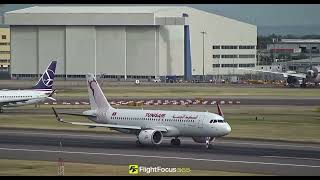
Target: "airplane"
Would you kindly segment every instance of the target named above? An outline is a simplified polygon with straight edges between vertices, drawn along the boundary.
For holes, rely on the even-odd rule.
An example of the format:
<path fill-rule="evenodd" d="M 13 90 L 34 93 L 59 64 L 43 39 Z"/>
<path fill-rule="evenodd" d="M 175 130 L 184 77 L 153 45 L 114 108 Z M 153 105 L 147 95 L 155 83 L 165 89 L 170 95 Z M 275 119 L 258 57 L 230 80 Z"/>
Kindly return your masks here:
<path fill-rule="evenodd" d="M 163 137 L 173 137 L 170 144 L 177 146 L 181 144 L 179 137 L 191 137 L 197 143 L 205 143 L 208 150 L 214 146 L 210 143 L 215 140 L 216 137 L 221 137 L 227 135 L 231 132 L 231 127 L 224 119 L 223 113 L 218 103 L 217 102 L 218 114 L 207 112 L 183 111 L 148 110 L 138 109 L 117 109 L 112 107 L 103 93 L 93 74 L 86 74 L 87 82 L 88 92 L 91 109 L 78 114 L 70 113 L 60 113 L 65 114 L 83 116 L 94 122 L 95 123 L 72 122 L 63 120 L 56 111 L 54 107 L 52 107 L 53 111 L 58 122 L 90 127 L 88 128 L 101 127 L 107 128 L 124 133 L 133 134 L 137 135 L 137 145 L 159 145 L 162 143 Z"/>
<path fill-rule="evenodd" d="M 55 100 L 52 96 L 56 90 L 52 90 L 55 74 L 56 65 L 57 61 L 51 61 L 51 62 L 42 75 L 38 81 L 35 86 L 34 85 L 31 89 L 17 90 L 0 90 L 0 110 L 1 114 L 3 111 L 3 107 L 14 107 L 33 104 L 38 104 L 36 103 L 42 102 L 48 99 L 55 101 Z"/>
<path fill-rule="evenodd" d="M 295 71 L 279 72 L 262 70 L 258 70 L 243 68 L 239 68 L 237 69 L 253 71 L 258 72 L 268 73 L 277 74 L 283 75 L 284 78 L 286 78 L 287 84 L 288 86 L 293 87 L 296 85 L 300 85 L 300 87 L 306 87 L 308 83 L 314 83 L 315 85 L 319 85 L 320 83 L 320 66 L 310 66 L 310 68 L 305 72 L 307 73 L 296 73 Z"/>

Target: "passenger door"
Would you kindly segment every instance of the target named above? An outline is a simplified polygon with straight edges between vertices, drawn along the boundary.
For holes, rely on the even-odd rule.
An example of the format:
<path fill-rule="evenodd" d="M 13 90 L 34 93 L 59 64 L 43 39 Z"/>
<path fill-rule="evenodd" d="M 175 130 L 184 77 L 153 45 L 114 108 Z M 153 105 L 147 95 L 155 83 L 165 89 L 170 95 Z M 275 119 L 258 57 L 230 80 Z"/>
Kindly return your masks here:
<path fill-rule="evenodd" d="M 202 115 L 200 115 L 198 121 L 198 128 L 203 128 L 203 122 L 204 118 L 203 120 L 204 116 Z"/>

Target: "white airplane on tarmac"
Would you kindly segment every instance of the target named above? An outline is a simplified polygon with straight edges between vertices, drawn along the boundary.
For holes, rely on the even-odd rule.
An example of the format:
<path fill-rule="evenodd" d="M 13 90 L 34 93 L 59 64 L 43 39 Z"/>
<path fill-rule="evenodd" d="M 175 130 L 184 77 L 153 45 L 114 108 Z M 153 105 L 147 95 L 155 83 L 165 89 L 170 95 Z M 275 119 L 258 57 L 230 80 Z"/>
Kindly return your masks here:
<path fill-rule="evenodd" d="M 195 142 L 200 143 L 205 143 L 207 148 L 212 148 L 211 142 L 215 140 L 215 138 L 225 136 L 231 132 L 231 126 L 224 120 L 223 113 L 218 103 L 217 104 L 219 115 L 217 114 L 206 112 L 184 111 L 145 110 L 131 109 L 116 109 L 111 106 L 110 105 L 103 93 L 93 74 L 87 74 L 87 84 L 91 110 L 84 111 L 80 116 L 84 116 L 96 123 L 69 122 L 62 119 L 53 106 L 52 108 L 56 117 L 59 122 L 91 127 L 103 127 L 112 129 L 124 133 L 134 134 L 138 137 L 136 143 L 139 145 L 160 145 L 164 137 L 175 137 L 171 140 L 171 144 L 176 146 L 180 145 L 180 141 L 177 137 L 192 137 Z M 64 114 L 69 114 L 71 113 L 61 113 Z M 73 115 L 78 115 L 76 114 L 70 114 Z"/>
<path fill-rule="evenodd" d="M 48 99 L 55 101 L 55 99 L 51 97 L 54 93 L 54 90 L 52 90 L 55 74 L 56 65 L 57 61 L 51 61 L 51 62 L 40 78 L 36 85 L 30 89 L 20 90 L 0 90 L 0 112 L 4 112 L 3 111 L 2 107 L 14 107 L 33 104 L 38 104 L 36 103 L 42 102 Z"/>

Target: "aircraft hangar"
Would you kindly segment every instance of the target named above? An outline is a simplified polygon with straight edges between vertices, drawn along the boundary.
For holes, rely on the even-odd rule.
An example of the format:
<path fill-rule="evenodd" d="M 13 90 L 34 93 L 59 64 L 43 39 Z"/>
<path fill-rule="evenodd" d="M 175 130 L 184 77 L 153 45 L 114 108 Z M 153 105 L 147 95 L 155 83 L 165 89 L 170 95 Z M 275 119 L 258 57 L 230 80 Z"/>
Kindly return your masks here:
<path fill-rule="evenodd" d="M 188 80 L 197 76 L 241 74 L 245 71 L 238 71 L 235 67 L 256 67 L 257 26 L 185 6 L 36 6 L 5 13 L 4 18 L 4 24 L 10 25 L 11 37 L 11 78 L 37 77 L 52 59 L 58 60 L 57 71 L 57 77 L 66 78 L 83 78 L 85 74 L 89 72 L 109 78 L 133 79 L 172 76 L 183 77 Z"/>

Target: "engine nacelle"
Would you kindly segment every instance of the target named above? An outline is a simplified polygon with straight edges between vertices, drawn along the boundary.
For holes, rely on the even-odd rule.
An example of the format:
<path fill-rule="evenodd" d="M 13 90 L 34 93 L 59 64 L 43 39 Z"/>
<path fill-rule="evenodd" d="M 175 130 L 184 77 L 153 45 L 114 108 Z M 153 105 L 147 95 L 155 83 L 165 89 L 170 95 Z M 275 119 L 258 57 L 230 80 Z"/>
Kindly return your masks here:
<path fill-rule="evenodd" d="M 160 131 L 152 130 L 144 130 L 140 131 L 140 132 L 138 136 L 138 139 L 141 144 L 146 144 L 157 145 L 161 143 L 163 139 L 163 135 L 162 134 Z"/>
<path fill-rule="evenodd" d="M 208 137 L 193 137 L 191 138 L 195 141 L 193 142 L 200 143 L 206 143 L 206 138 Z M 210 137 L 209 141 L 211 142 L 214 138 L 215 137 Z"/>
<path fill-rule="evenodd" d="M 307 71 L 307 78 L 312 79 L 317 78 L 317 77 L 319 73 L 319 69 L 316 67 L 312 67 L 311 69 Z"/>

